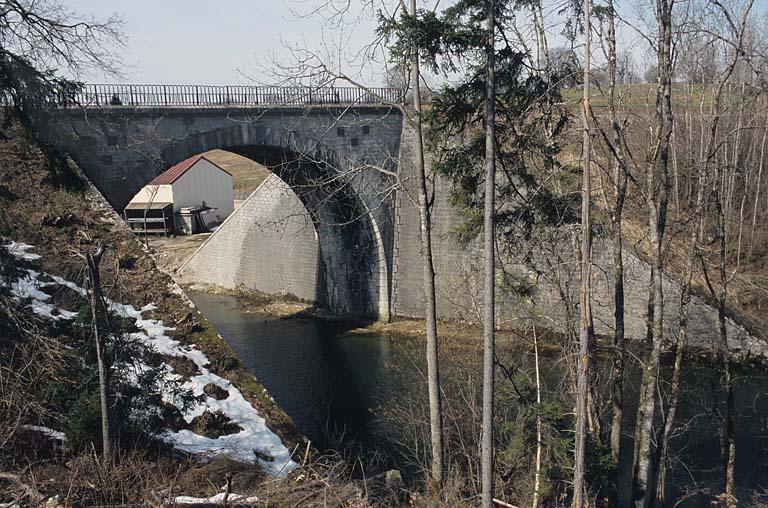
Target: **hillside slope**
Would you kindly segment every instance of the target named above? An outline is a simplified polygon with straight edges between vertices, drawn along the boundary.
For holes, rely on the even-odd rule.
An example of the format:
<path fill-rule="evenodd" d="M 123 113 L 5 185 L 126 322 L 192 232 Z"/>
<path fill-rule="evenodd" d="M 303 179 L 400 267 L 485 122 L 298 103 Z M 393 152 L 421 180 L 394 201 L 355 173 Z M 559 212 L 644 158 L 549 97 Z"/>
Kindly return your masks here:
<path fill-rule="evenodd" d="M 83 253 L 94 252 L 99 243 L 107 247 L 101 266 L 102 289 L 110 312 L 108 354 L 112 362 L 110 419 L 116 456 L 149 454 L 142 466 L 147 468 L 162 456 L 178 462 L 178 453 L 153 455 L 172 448 L 184 452 L 227 455 L 256 465 L 267 473 L 282 475 L 291 469 L 289 450 L 301 439 L 288 416 L 277 406 L 212 327 L 169 278 L 157 270 L 151 257 L 99 194 L 80 175 L 76 167 L 49 173 L 39 151 L 14 138 L 0 142 L 0 372 L 0 470 L 12 472 L 0 477 L 0 504 L 18 483 L 12 478 L 21 473 L 53 479 L 43 490 L 50 493 L 73 492 L 71 502 L 89 502 L 97 487 L 78 468 L 99 448 L 98 400 L 89 305 L 86 297 Z M 52 452 L 46 436 L 64 441 L 64 450 Z M 186 469 L 173 465 L 175 475 Z"/>

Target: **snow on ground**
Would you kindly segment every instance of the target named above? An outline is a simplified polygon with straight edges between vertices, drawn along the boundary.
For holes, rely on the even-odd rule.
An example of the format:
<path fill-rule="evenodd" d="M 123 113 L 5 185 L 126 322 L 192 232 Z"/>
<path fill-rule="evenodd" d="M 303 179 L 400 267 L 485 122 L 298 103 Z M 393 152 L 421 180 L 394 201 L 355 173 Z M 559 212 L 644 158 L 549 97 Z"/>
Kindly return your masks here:
<path fill-rule="evenodd" d="M 202 498 L 186 496 L 176 496 L 173 501 L 176 505 L 191 504 L 202 504 L 206 503 L 213 504 L 224 504 L 225 502 L 225 493 L 220 493 L 207 498 Z M 238 504 L 254 504 L 259 501 L 257 497 L 245 497 L 239 494 L 231 494 L 227 497 L 226 502 L 229 503 L 235 502 Z"/>
<path fill-rule="evenodd" d="M 153 347 L 158 353 L 191 359 L 197 366 L 200 373 L 184 381 L 183 388 L 192 391 L 194 395 L 204 397 L 203 402 L 193 405 L 182 415 L 188 423 L 207 410 L 213 412 L 220 411 L 241 428 L 240 432 L 213 438 L 209 438 L 184 429 L 176 432 L 168 430 L 157 436 L 178 449 L 195 454 L 210 456 L 225 454 L 234 460 L 252 463 L 258 462 L 267 472 L 277 476 L 283 476 L 298 466 L 291 458 L 291 453 L 274 433 L 267 427 L 264 419 L 232 383 L 211 372 L 207 367 L 209 363 L 203 352 L 196 348 L 185 346 L 169 337 L 166 332 L 175 329 L 164 325 L 162 321 L 144 318 L 143 314 L 157 308 L 151 303 L 137 310 L 134 306 L 107 300 L 110 310 L 123 317 L 132 319 L 141 331 L 131 334 L 133 338 Z M 87 291 L 76 284 L 57 276 L 44 274 L 54 282 L 40 281 L 40 273 L 33 270 L 24 270 L 24 274 L 12 283 L 11 292 L 16 301 L 30 300 L 29 307 L 37 314 L 53 320 L 70 319 L 77 314 L 60 308 L 48 302 L 52 297 L 41 289 L 52 286 L 64 286 L 86 297 Z M 27 252 L 33 246 L 12 242 L 9 251 L 19 259 L 32 260 L 39 259 L 39 255 Z M 228 391 L 228 398 L 217 400 L 204 394 L 204 388 L 209 382 Z M 162 393 L 164 401 L 174 403 L 174 395 L 169 391 Z M 178 380 L 179 376 L 166 369 L 169 380 Z M 264 456 L 270 456 L 273 460 L 263 460 Z"/>
<path fill-rule="evenodd" d="M 72 319 L 78 313 L 59 308 L 48 302 L 52 297 L 40 289 L 54 284 L 43 282 L 39 280 L 39 273 L 33 270 L 22 270 L 23 274 L 15 281 L 11 284 L 11 294 L 15 301 L 21 301 L 30 300 L 30 308 L 37 314 L 55 321 L 63 319 Z M 26 259 L 36 259 L 34 258 L 23 258 Z M 26 254 L 25 255 L 30 256 L 33 254 Z"/>
<path fill-rule="evenodd" d="M 41 433 L 47 436 L 52 439 L 60 441 L 66 441 L 66 437 L 63 432 L 57 431 L 48 427 L 33 425 L 21 425 L 20 428 L 24 430 Z"/>
<path fill-rule="evenodd" d="M 37 254 L 31 253 L 27 253 L 26 251 L 33 248 L 34 246 L 23 243 L 12 241 L 8 241 L 5 246 L 9 253 L 16 257 L 20 259 L 29 260 L 35 260 L 40 258 L 41 256 Z"/>

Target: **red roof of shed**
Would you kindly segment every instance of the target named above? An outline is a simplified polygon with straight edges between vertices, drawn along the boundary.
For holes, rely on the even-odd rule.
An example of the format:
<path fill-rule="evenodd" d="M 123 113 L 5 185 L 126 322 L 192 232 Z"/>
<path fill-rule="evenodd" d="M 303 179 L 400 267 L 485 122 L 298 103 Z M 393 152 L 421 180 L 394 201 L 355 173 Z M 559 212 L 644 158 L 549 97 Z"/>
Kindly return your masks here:
<path fill-rule="evenodd" d="M 202 159 L 204 159 L 222 171 L 231 175 L 230 173 L 211 161 L 202 154 L 198 154 L 180 162 L 159 175 L 149 182 L 148 185 L 159 185 L 172 184 L 188 171 L 193 166 Z"/>

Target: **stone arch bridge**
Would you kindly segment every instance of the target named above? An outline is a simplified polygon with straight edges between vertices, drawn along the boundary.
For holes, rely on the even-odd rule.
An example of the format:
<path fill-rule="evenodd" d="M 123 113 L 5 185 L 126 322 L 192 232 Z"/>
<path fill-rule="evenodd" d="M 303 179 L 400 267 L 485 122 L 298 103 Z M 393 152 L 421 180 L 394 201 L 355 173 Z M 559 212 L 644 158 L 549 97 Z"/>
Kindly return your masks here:
<path fill-rule="evenodd" d="M 169 166 L 195 154 L 214 149 L 228 150 L 266 165 L 300 203 L 317 242 L 309 248 L 292 250 L 290 237 L 285 249 L 254 238 L 254 218 L 242 213 L 208 239 L 214 265 L 202 268 L 208 272 L 236 262 L 240 270 L 229 283 L 238 286 L 244 273 L 270 273 L 270 267 L 248 264 L 282 262 L 281 278 L 272 285 L 275 292 L 312 289 L 305 297 L 340 313 L 372 316 L 385 319 L 393 315 L 418 317 L 424 313 L 418 213 L 407 192 L 415 182 L 412 130 L 396 105 L 402 99 L 399 89 L 234 87 L 185 86 L 87 85 L 77 100 L 78 106 L 59 109 L 44 136 L 66 150 L 116 210 L 121 210 L 140 188 Z M 448 202 L 449 183 L 438 180 L 433 220 L 438 302 L 441 317 L 473 319 L 479 312 L 482 273 L 476 248 L 457 245 L 450 232 L 458 221 Z M 552 232 L 552 249 L 533 257 L 555 256 L 557 263 L 508 262 L 536 286 L 535 310 L 501 294 L 500 322 L 517 323 L 536 315 L 543 316 L 558 329 L 570 325 L 562 303 L 563 293 L 578 288 L 578 255 L 572 250 L 568 231 Z M 625 254 L 627 305 L 627 335 L 644 338 L 648 266 L 630 251 Z M 595 270 L 595 322 L 598 332 L 610 333 L 612 314 L 609 248 L 601 249 L 598 240 L 595 248 L 600 269 Z M 715 342 L 716 312 L 699 298 L 692 308 L 692 336 L 698 336 L 702 346 Z M 754 352 L 763 345 L 733 321 L 729 331 L 734 348 Z M 670 332 L 674 331 L 679 284 L 668 277 L 669 304 L 665 304 Z M 289 207 L 277 197 L 269 209 L 276 223 Z M 229 231 L 228 241 L 212 242 L 215 236 L 225 237 L 224 229 Z"/>

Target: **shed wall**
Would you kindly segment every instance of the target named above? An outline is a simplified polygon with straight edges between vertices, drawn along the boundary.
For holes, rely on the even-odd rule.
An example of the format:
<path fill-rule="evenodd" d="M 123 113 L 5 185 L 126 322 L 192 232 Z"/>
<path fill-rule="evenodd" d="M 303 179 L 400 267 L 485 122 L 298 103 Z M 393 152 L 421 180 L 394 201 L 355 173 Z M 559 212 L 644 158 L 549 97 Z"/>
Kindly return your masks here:
<path fill-rule="evenodd" d="M 204 201 L 207 206 L 213 207 L 217 210 L 206 216 L 206 220 L 220 222 L 227 218 L 234 210 L 232 183 L 232 177 L 205 159 L 201 160 L 185 172 L 173 185 L 173 195 L 174 211 L 178 212 L 180 208 L 201 205 Z"/>

